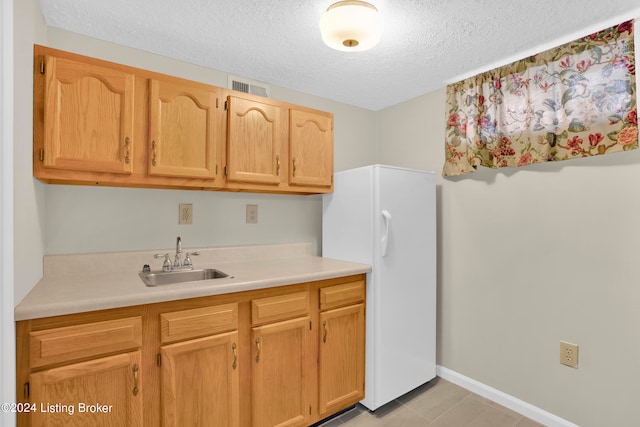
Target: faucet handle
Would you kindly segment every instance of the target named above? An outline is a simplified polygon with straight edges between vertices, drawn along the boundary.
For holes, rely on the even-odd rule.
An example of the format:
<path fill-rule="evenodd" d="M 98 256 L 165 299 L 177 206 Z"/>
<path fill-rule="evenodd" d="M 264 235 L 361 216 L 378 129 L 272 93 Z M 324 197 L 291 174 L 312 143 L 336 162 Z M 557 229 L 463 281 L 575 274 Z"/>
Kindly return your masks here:
<path fill-rule="evenodd" d="M 195 251 L 197 252 L 190 252 L 192 253 L 187 252 L 183 263 L 183 267 L 190 267 L 191 269 L 192 265 L 193 267 L 191 257 L 192 255 L 195 256 L 199 255 L 199 252 Z"/>
<path fill-rule="evenodd" d="M 173 264 L 171 263 L 170 256 L 169 254 L 156 254 L 155 253 L 154 258 L 158 259 L 156 258 L 164 257 L 164 260 L 162 270 L 163 272 L 172 271 L 173 269 Z"/>

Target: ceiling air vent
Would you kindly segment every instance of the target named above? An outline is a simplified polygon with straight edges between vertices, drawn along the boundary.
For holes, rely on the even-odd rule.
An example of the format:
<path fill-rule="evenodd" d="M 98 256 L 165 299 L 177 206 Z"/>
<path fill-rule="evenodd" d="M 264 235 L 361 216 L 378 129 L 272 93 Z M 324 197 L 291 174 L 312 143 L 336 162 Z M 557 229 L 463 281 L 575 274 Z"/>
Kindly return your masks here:
<path fill-rule="evenodd" d="M 228 78 L 228 88 L 234 90 L 255 95 L 265 97 L 269 97 L 270 90 L 269 85 L 262 82 L 252 80 L 235 76 L 229 75 Z"/>

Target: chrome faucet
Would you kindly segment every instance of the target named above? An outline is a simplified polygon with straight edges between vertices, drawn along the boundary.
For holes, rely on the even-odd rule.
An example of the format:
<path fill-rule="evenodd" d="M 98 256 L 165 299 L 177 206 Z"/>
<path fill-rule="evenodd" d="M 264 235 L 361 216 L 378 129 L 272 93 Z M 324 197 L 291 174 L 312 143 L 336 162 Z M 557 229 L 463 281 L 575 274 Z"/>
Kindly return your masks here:
<path fill-rule="evenodd" d="M 181 238 L 182 237 L 178 236 L 176 242 L 176 251 L 173 263 L 171 261 L 169 254 L 155 254 L 154 257 L 156 259 L 164 257 L 162 269 L 163 272 L 169 272 L 180 269 L 181 270 L 189 270 L 193 269 L 193 264 L 191 256 L 196 256 L 200 254 L 199 252 L 187 252 L 184 261 L 182 261 L 182 245 Z"/>
<path fill-rule="evenodd" d="M 168 254 L 156 254 L 155 253 L 154 258 L 159 258 L 164 257 L 164 260 L 162 270 L 164 272 L 169 272 L 173 270 L 173 266 L 170 260 L 170 255 Z"/>
<path fill-rule="evenodd" d="M 178 268 L 182 267 L 182 262 L 181 258 L 182 250 L 181 237 L 179 236 L 177 237 L 176 246 L 176 252 L 173 265 L 174 268 Z"/>

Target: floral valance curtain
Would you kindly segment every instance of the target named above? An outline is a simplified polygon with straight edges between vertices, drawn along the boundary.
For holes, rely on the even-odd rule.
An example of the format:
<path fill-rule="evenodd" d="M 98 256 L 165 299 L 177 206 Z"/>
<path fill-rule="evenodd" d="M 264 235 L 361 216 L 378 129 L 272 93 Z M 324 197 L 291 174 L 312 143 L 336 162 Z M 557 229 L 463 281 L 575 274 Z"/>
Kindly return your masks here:
<path fill-rule="evenodd" d="M 478 165 L 494 168 L 523 166 L 534 163 L 569 159 L 630 150 L 638 147 L 638 133 L 633 32 L 633 21 L 629 21 L 561 46 L 448 86 L 447 91 L 447 115 L 444 176 L 459 175 L 475 171 Z"/>

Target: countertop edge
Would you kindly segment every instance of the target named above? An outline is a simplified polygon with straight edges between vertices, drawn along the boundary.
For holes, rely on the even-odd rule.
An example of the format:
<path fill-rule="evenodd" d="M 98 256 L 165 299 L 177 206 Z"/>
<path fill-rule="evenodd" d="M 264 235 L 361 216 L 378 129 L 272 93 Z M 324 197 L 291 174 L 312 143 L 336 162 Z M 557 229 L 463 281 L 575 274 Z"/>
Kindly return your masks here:
<path fill-rule="evenodd" d="M 99 279 L 95 277 L 81 275 L 55 277 L 51 279 L 44 277 L 14 310 L 14 318 L 15 322 L 48 317 L 127 307 L 262 289 L 368 273 L 372 267 L 368 265 L 307 255 L 263 260 L 245 260 L 238 262 L 220 263 L 215 267 L 233 275 L 226 283 L 216 282 L 210 285 L 198 281 L 186 284 L 145 287 L 136 273 L 134 278 L 129 277 L 132 273 L 121 273 Z M 111 295 L 104 289 L 114 284 L 118 286 Z"/>

